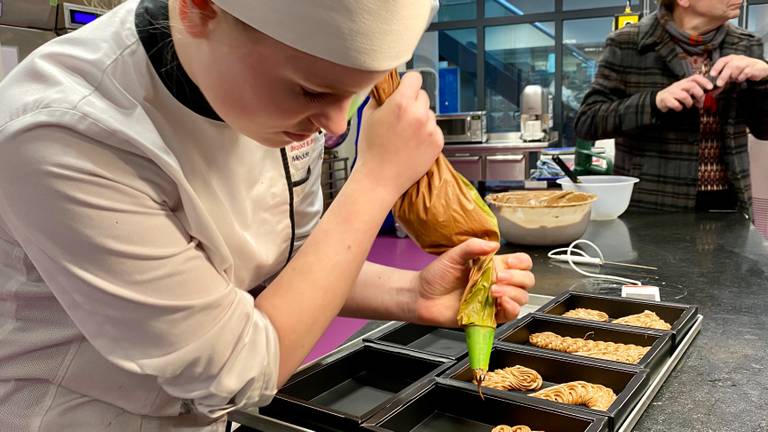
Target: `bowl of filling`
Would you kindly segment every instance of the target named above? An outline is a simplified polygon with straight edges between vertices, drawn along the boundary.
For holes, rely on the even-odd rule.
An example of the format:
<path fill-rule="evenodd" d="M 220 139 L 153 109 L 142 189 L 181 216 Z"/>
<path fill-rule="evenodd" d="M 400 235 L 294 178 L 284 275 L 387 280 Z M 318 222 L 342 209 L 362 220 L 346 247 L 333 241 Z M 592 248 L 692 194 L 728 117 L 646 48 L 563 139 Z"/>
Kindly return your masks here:
<path fill-rule="evenodd" d="M 593 203 L 597 198 L 596 194 L 572 191 L 512 191 L 487 195 L 486 200 L 497 218 L 501 235 L 505 242 L 522 245 L 549 246 L 567 244 L 581 237 L 584 233 L 589 223 Z"/>

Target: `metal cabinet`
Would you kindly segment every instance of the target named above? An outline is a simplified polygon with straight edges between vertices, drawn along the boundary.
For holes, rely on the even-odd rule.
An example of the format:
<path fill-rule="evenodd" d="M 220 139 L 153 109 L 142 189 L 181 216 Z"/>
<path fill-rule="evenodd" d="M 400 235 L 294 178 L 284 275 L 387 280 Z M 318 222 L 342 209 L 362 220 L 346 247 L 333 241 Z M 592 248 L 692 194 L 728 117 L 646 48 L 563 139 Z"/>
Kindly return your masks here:
<path fill-rule="evenodd" d="M 483 160 L 481 156 L 449 156 L 447 158 L 454 168 L 468 180 L 473 181 L 480 181 L 484 179 Z"/>
<path fill-rule="evenodd" d="M 73 29 L 65 28 L 66 18 L 64 11 L 66 7 L 72 5 L 84 7 L 86 0 L 73 0 L 59 1 L 58 6 L 52 6 L 50 0 L 0 0 L 0 46 L 15 51 L 14 62 L 23 60 L 33 51 L 45 43 L 53 39 L 59 34 L 65 34 Z M 110 9 L 122 1 L 116 0 L 90 0 L 88 4 L 94 4 L 105 9 Z M 9 72 L 11 66 L 5 65 L 0 74 L 0 78 Z"/>
<path fill-rule="evenodd" d="M 444 147 L 443 152 L 456 170 L 469 180 L 478 182 L 489 181 L 521 181 L 527 179 L 530 161 L 529 157 L 531 153 L 540 151 L 552 144 L 552 141 L 534 143 L 510 140 L 502 142 L 490 142 L 482 144 L 449 144 Z"/>
<path fill-rule="evenodd" d="M 323 213 L 327 210 L 340 191 L 349 176 L 348 157 L 338 157 L 338 153 L 334 151 L 327 151 L 323 158 L 321 178 L 321 186 L 323 193 L 324 204 Z"/>
<path fill-rule="evenodd" d="M 499 155 L 487 156 L 485 165 L 486 169 L 485 180 L 493 181 L 496 180 L 525 180 L 527 176 L 526 168 L 527 164 L 527 154 L 512 154 L 510 155 Z"/>
<path fill-rule="evenodd" d="M 0 25 L 50 31 L 54 30 L 58 9 L 51 5 L 49 0 L 2 0 L 2 13 L 0 13 Z"/>
<path fill-rule="evenodd" d="M 6 49 L 13 49 L 16 53 L 16 60 L 20 62 L 40 46 L 56 37 L 55 33 L 51 31 L 47 31 L 17 27 L 7 26 L 0 24 L 0 45 Z M 13 65 L 5 65 L 4 66 L 4 72 L 8 73 Z M 0 71 L 0 79 L 3 75 L 3 71 Z"/>

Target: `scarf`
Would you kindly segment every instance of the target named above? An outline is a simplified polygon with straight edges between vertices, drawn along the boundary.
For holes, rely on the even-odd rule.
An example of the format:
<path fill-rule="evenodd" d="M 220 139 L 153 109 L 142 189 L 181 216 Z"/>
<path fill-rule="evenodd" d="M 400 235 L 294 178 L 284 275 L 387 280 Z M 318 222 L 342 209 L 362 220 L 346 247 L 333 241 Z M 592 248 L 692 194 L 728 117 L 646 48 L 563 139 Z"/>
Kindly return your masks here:
<path fill-rule="evenodd" d="M 679 29 L 675 24 L 672 14 L 666 8 L 660 7 L 657 13 L 657 16 L 660 22 L 672 38 L 681 49 L 685 53 L 690 56 L 700 56 L 710 54 L 710 61 L 712 65 L 719 59 L 720 47 L 727 33 L 727 24 L 724 24 L 717 28 L 703 35 L 692 35 Z M 693 75 L 694 71 L 687 64 L 685 69 L 688 69 L 688 75 Z"/>

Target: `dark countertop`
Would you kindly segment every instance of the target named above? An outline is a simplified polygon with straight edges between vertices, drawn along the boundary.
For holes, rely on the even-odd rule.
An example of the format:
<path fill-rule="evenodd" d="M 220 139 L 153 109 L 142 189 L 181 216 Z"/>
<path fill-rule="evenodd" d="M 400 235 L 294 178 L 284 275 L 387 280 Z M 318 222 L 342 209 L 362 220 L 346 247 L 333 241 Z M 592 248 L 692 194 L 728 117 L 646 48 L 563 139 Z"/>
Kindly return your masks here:
<path fill-rule="evenodd" d="M 604 267 L 608 273 L 633 278 L 660 287 L 662 300 L 697 305 L 704 318 L 702 330 L 634 428 L 638 432 L 665 431 L 768 431 L 768 274 L 768 244 L 742 215 L 733 213 L 669 213 L 629 212 L 616 221 L 592 221 L 584 237 L 596 243 L 602 250 L 607 260 L 657 266 L 659 271 L 638 273 L 614 267 Z M 571 269 L 567 263 L 552 262 L 546 257 L 551 248 L 518 248 L 505 245 L 502 252 L 524 250 L 532 255 L 537 283 L 533 293 L 554 295 L 570 290 L 620 295 L 618 285 L 583 277 Z"/>
<path fill-rule="evenodd" d="M 660 287 L 662 300 L 697 305 L 704 318 L 702 330 L 634 428 L 638 432 L 667 432 L 688 431 L 705 432 L 768 431 L 768 274 L 768 243 L 742 215 L 734 213 L 661 213 L 632 211 L 613 221 L 592 221 L 584 238 L 593 241 L 602 249 L 606 260 L 657 266 L 659 271 L 638 271 L 615 267 L 605 267 L 609 274 L 632 278 Z M 537 283 L 532 293 L 554 296 L 567 290 L 621 295 L 617 284 L 587 278 L 577 273 L 564 263 L 550 261 L 546 255 L 552 248 L 520 247 L 505 245 L 500 252 L 525 251 L 532 255 Z M 372 322 L 361 331 L 368 332 L 383 322 Z"/>

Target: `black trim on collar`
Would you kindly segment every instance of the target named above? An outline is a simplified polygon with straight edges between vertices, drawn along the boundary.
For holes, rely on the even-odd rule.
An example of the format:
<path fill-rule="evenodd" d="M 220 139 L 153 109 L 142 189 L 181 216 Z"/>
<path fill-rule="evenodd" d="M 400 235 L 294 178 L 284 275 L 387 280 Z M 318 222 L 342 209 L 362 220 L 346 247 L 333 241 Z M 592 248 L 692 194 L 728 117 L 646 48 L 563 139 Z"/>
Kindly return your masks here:
<path fill-rule="evenodd" d="M 223 121 L 210 105 L 205 97 L 183 68 L 176 53 L 169 26 L 168 0 L 141 0 L 137 7 L 135 15 L 135 27 L 142 45 L 149 58 L 156 73 L 164 85 L 177 101 L 192 111 L 199 115 L 215 121 Z"/>

